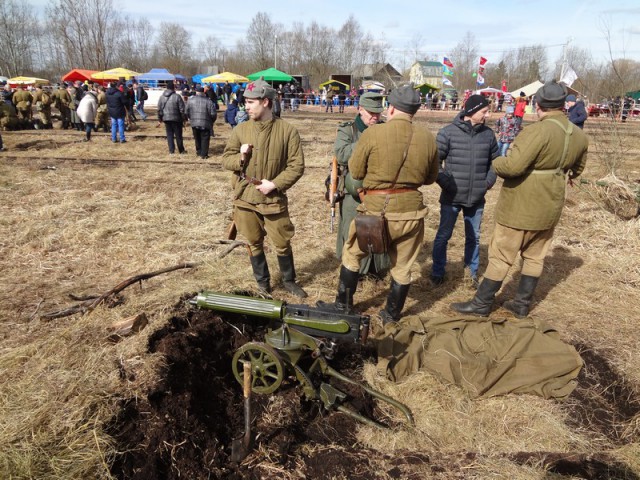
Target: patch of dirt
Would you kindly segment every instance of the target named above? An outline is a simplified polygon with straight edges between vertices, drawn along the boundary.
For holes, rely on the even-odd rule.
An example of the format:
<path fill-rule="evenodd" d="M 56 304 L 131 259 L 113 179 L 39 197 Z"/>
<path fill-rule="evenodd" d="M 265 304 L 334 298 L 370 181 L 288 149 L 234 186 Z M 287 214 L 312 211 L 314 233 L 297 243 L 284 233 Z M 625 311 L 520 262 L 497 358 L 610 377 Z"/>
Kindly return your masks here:
<path fill-rule="evenodd" d="M 252 456 L 238 466 L 230 461 L 232 439 L 242 434 L 244 424 L 242 391 L 231 370 L 232 358 L 234 351 L 248 341 L 262 341 L 266 326 L 259 321 L 250 324 L 241 316 L 221 317 L 208 310 L 187 310 L 183 315 L 171 317 L 167 326 L 154 334 L 149 343 L 149 351 L 162 353 L 167 362 L 161 383 L 144 399 L 130 399 L 122 402 L 122 410 L 109 427 L 123 454 L 113 464 L 112 472 L 118 479 L 263 478 L 268 471 L 250 467 Z M 286 378 L 284 384 L 272 395 L 253 395 L 252 404 L 256 442 L 254 451 L 268 452 L 269 458 L 285 469 L 303 469 L 308 478 L 330 478 L 351 473 L 356 465 L 361 465 L 363 472 L 372 471 L 367 459 L 373 455 L 355 447 L 355 420 L 339 412 L 326 412 L 318 403 L 304 400 L 301 388 Z M 330 364 L 345 375 L 358 379 L 363 358 L 374 353 L 354 346 L 354 351 L 337 355 Z M 375 418 L 375 403 L 360 390 L 340 383 L 339 388 L 350 395 L 349 406 L 363 414 Z M 325 445 L 342 453 L 327 463 Z M 303 454 L 320 447 L 319 451 L 312 454 Z M 348 478 L 373 478 L 363 473 L 363 477 Z"/>
<path fill-rule="evenodd" d="M 568 416 L 568 423 L 576 428 L 587 429 L 609 440 L 613 445 L 622 446 L 630 442 L 637 441 L 640 437 L 640 432 L 634 422 L 640 414 L 640 402 L 638 394 L 624 376 L 614 368 L 604 355 L 586 345 L 575 345 L 585 364 L 578 377 L 578 386 L 564 406 L 572 413 Z"/>
<path fill-rule="evenodd" d="M 574 454 L 547 452 L 520 452 L 509 456 L 510 460 L 523 465 L 538 466 L 542 465 L 547 472 L 586 480 L 608 480 L 612 479 L 625 480 L 638 480 L 639 477 L 626 466 L 616 461 L 611 456 L 604 454 L 589 455 L 585 454 Z"/>

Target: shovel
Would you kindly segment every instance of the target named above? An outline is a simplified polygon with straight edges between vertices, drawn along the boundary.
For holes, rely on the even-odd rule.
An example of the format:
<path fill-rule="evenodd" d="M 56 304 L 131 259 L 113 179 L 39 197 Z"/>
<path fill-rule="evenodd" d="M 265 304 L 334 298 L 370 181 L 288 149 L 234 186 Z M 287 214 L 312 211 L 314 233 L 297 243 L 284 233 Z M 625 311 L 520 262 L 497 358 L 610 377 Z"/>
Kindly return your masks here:
<path fill-rule="evenodd" d="M 251 383 L 252 379 L 251 370 L 251 362 L 246 360 L 243 364 L 243 377 L 244 383 L 243 387 L 244 405 L 244 434 L 232 440 L 232 450 L 230 458 L 232 462 L 240 462 L 248 456 L 252 448 L 254 439 L 251 430 Z"/>

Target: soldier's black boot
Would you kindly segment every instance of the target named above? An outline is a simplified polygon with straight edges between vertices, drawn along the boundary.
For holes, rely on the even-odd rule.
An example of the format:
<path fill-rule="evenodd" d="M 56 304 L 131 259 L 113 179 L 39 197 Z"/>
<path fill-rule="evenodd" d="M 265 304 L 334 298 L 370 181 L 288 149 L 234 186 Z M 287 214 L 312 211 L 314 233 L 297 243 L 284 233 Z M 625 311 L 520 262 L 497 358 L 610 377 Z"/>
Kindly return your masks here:
<path fill-rule="evenodd" d="M 502 285 L 502 281 L 496 281 L 484 278 L 480 284 L 475 296 L 471 301 L 451 304 L 451 308 L 459 313 L 477 315 L 486 317 L 489 316 L 496 294 Z"/>
<path fill-rule="evenodd" d="M 272 291 L 270 283 L 270 275 L 268 266 L 264 252 L 260 253 L 260 254 L 250 257 L 252 267 L 254 275 L 258 284 L 260 290 L 268 294 L 270 294 Z"/>
<path fill-rule="evenodd" d="M 387 298 L 385 309 L 380 311 L 379 315 L 382 319 L 384 325 L 390 322 L 399 320 L 407 297 L 410 286 L 410 284 L 404 285 L 398 283 L 392 278 L 391 284 L 391 288 Z"/>
<path fill-rule="evenodd" d="M 319 308 L 330 311 L 339 312 L 348 312 L 353 304 L 353 297 L 356 290 L 360 274 L 352 271 L 341 265 L 338 289 L 338 292 L 334 303 L 329 303 L 322 301 L 318 301 L 316 304 Z"/>
<path fill-rule="evenodd" d="M 287 291 L 300 298 L 307 298 L 307 293 L 295 282 L 296 276 L 293 257 L 292 254 L 285 256 L 277 256 L 279 265 L 283 278 L 283 286 Z"/>
<path fill-rule="evenodd" d="M 523 318 L 527 317 L 534 292 L 538 282 L 539 277 L 535 277 L 526 275 L 521 275 L 518 290 L 514 299 L 515 300 L 508 301 L 503 304 L 503 308 L 504 308 L 512 312 L 518 318 Z"/>

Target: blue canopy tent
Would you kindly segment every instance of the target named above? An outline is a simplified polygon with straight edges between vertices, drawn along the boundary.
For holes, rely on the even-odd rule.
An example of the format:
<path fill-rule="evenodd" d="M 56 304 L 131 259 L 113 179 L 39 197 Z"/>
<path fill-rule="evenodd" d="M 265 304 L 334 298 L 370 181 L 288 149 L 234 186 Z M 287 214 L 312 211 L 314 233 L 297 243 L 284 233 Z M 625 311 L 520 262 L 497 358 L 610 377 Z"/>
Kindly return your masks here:
<path fill-rule="evenodd" d="M 192 82 L 195 84 L 202 84 L 203 82 L 202 83 L 203 78 L 210 76 L 209 74 L 197 74 L 193 76 L 192 77 Z"/>
<path fill-rule="evenodd" d="M 155 68 L 148 72 L 136 77 L 139 82 L 144 84 L 150 87 L 158 87 L 160 83 L 165 83 L 170 80 L 175 81 L 177 76 L 171 74 L 167 69 Z"/>

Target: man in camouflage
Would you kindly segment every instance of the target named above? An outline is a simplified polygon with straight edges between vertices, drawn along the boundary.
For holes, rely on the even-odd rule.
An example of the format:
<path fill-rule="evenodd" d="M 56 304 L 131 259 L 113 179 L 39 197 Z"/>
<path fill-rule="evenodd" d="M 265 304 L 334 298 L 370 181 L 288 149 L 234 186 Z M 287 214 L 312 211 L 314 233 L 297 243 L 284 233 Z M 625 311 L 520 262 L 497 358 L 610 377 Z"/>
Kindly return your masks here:
<path fill-rule="evenodd" d="M 357 142 L 361 135 L 369 126 L 380 123 L 380 117 L 383 110 L 381 94 L 372 92 L 366 92 L 361 96 L 358 108 L 358 114 L 354 120 L 342 123 L 338 126 L 336 140 L 334 146 L 334 151 L 340 171 L 340 188 L 347 191 L 340 203 L 340 221 L 338 226 L 336 248 L 336 257 L 341 261 L 344 244 L 347 240 L 350 225 L 357 214 L 356 210 L 361 202 L 357 191 L 362 185 L 362 181 L 354 181 L 348 170 L 348 163 Z M 388 254 L 376 254 L 365 257 L 362 261 L 359 272 L 361 274 L 381 274 L 390 268 L 390 262 Z"/>
<path fill-rule="evenodd" d="M 424 219 L 428 211 L 423 202 L 423 194 L 417 189 L 421 186 L 434 183 L 438 174 L 438 152 L 434 136 L 426 128 L 418 127 L 411 122 L 420 105 L 419 95 L 410 84 L 393 90 L 389 96 L 388 123 L 370 126 L 361 136 L 349 161 L 349 170 L 354 179 L 362 179 L 365 196 L 362 204 L 357 208 L 358 212 L 374 215 L 385 214 L 390 238 L 389 255 L 391 262 L 391 287 L 385 307 L 380 313 L 383 324 L 399 320 L 411 284 L 411 268 L 421 250 L 424 234 Z M 344 311 L 350 305 L 358 282 L 360 262 L 367 254 L 359 248 L 354 220 L 351 224 L 342 259 L 338 291 L 334 305 L 335 310 Z"/>
<path fill-rule="evenodd" d="M 504 303 L 503 307 L 521 318 L 528 316 L 533 294 L 543 270 L 544 259 L 551 245 L 554 229 L 558 222 L 564 205 L 566 177 L 571 181 L 582 173 L 587 160 L 588 140 L 583 131 L 569 122 L 563 112 L 567 90 L 565 86 L 552 81 L 543 85 L 536 93 L 536 113 L 540 121 L 523 129 L 514 142 L 509 157 L 497 157 L 492 164 L 495 171 L 504 181 L 495 210 L 496 225 L 489 245 L 489 263 L 482 282 L 472 300 L 450 305 L 459 313 L 489 316 L 496 294 L 519 252 L 523 260 L 521 276 L 515 299 Z"/>
<path fill-rule="evenodd" d="M 276 98 L 276 91 L 261 78 L 248 84 L 245 93 L 246 107 L 250 120 L 239 124 L 233 129 L 223 154 L 222 164 L 225 169 L 233 171 L 232 183 L 234 190 L 234 220 L 238 232 L 246 238 L 249 245 L 254 276 L 261 290 L 271 293 L 270 275 L 263 247 L 264 238 L 267 234 L 275 246 L 279 265 L 283 278 L 283 285 L 286 290 L 302 299 L 308 295 L 297 283 L 291 244 L 295 231 L 289 216 L 286 192 L 300 179 L 304 171 L 304 157 L 298 131 L 288 123 L 273 115 L 272 108 Z"/>

